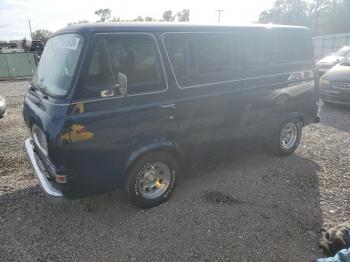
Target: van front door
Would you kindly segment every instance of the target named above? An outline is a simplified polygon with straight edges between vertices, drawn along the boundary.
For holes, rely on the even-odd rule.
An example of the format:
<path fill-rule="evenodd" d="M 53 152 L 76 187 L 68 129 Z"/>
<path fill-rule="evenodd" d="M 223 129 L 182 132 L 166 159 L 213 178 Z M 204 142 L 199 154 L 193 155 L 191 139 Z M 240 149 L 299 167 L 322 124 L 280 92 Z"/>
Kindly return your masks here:
<path fill-rule="evenodd" d="M 91 57 L 88 62 L 86 77 L 80 82 L 78 95 L 79 101 L 73 104 L 69 118 L 71 123 L 70 138 L 73 155 L 72 164 L 79 174 L 103 181 L 118 182 L 115 178 L 122 176 L 125 163 L 130 155 L 137 150 L 170 140 L 177 127 L 174 117 L 174 109 L 167 83 L 163 64 L 155 37 L 149 34 L 112 34 L 97 36 Z M 127 77 L 127 94 L 121 94 L 118 88 L 117 77 L 119 72 Z"/>

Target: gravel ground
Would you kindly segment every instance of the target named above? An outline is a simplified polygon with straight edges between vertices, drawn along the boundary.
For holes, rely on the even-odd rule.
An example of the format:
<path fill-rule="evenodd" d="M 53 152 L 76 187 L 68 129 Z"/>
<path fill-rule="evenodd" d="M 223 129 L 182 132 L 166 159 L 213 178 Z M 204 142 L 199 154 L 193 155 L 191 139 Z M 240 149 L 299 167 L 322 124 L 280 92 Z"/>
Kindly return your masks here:
<path fill-rule="evenodd" d="M 118 191 L 80 199 L 57 202 L 49 201 L 42 192 L 23 150 L 23 142 L 27 136 L 21 115 L 21 100 L 26 88 L 26 82 L 0 82 L 0 93 L 7 98 L 8 115 L 0 121 L 0 261 L 193 261 L 309 261 L 322 255 L 318 245 L 322 227 L 327 227 L 344 221 L 350 217 L 350 167 L 350 108 L 323 106 L 321 110 L 322 123 L 305 127 L 300 147 L 295 154 L 285 158 L 272 157 L 257 146 L 223 152 L 208 162 L 195 164 L 189 170 L 188 174 L 180 180 L 177 188 L 169 201 L 151 210 L 140 210 L 127 203 Z"/>

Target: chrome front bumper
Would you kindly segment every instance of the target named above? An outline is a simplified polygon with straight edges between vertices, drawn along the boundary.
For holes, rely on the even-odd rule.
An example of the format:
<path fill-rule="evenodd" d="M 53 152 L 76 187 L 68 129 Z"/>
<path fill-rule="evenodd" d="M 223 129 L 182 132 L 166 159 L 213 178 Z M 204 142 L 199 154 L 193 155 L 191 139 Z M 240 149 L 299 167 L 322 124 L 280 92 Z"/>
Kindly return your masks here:
<path fill-rule="evenodd" d="M 63 196 L 62 192 L 55 188 L 54 188 L 41 169 L 39 165 L 38 161 L 40 161 L 35 155 L 34 149 L 32 144 L 32 140 L 33 139 L 29 138 L 25 141 L 25 147 L 33 167 L 41 185 L 45 192 L 49 195 L 55 197 L 61 197 Z"/>
<path fill-rule="evenodd" d="M 343 105 L 350 105 L 350 88 L 341 88 L 343 89 L 335 88 L 324 88 L 320 89 L 320 99 L 327 102 Z"/>

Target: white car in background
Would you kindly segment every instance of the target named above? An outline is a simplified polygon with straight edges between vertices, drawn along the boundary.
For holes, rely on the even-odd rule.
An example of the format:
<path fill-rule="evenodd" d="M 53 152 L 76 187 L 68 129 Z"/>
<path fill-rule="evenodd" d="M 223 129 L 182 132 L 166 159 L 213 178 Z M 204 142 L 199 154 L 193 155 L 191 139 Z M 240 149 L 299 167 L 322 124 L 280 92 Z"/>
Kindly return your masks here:
<path fill-rule="evenodd" d="M 321 77 L 320 82 L 320 98 L 326 103 L 335 103 L 339 104 L 350 105 L 350 54 L 341 61 L 341 62 L 329 70 Z"/>
<path fill-rule="evenodd" d="M 345 56 L 349 55 L 350 53 L 350 46 L 344 46 L 334 53 L 331 54 L 323 58 L 319 61 L 318 61 L 316 67 L 317 65 L 318 72 L 322 75 L 326 72 L 331 68 L 343 60 Z"/>
<path fill-rule="evenodd" d="M 0 118 L 4 116 L 6 112 L 6 105 L 5 98 L 1 96 L 0 97 Z"/>

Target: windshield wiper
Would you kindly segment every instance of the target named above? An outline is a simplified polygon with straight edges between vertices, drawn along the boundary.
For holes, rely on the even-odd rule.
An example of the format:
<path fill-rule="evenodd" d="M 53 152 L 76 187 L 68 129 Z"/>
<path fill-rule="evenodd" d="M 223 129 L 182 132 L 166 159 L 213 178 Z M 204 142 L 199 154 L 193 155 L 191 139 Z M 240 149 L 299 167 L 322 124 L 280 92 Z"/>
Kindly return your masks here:
<path fill-rule="evenodd" d="M 48 96 L 43 92 L 42 88 L 40 88 L 37 86 L 32 82 L 30 82 L 30 90 L 36 93 L 37 94 L 38 92 L 38 90 L 41 95 L 41 97 L 47 100 L 48 100 Z"/>
<path fill-rule="evenodd" d="M 29 83 L 30 89 L 31 91 L 36 92 L 40 89 L 35 85 L 34 84 L 31 80 Z"/>

